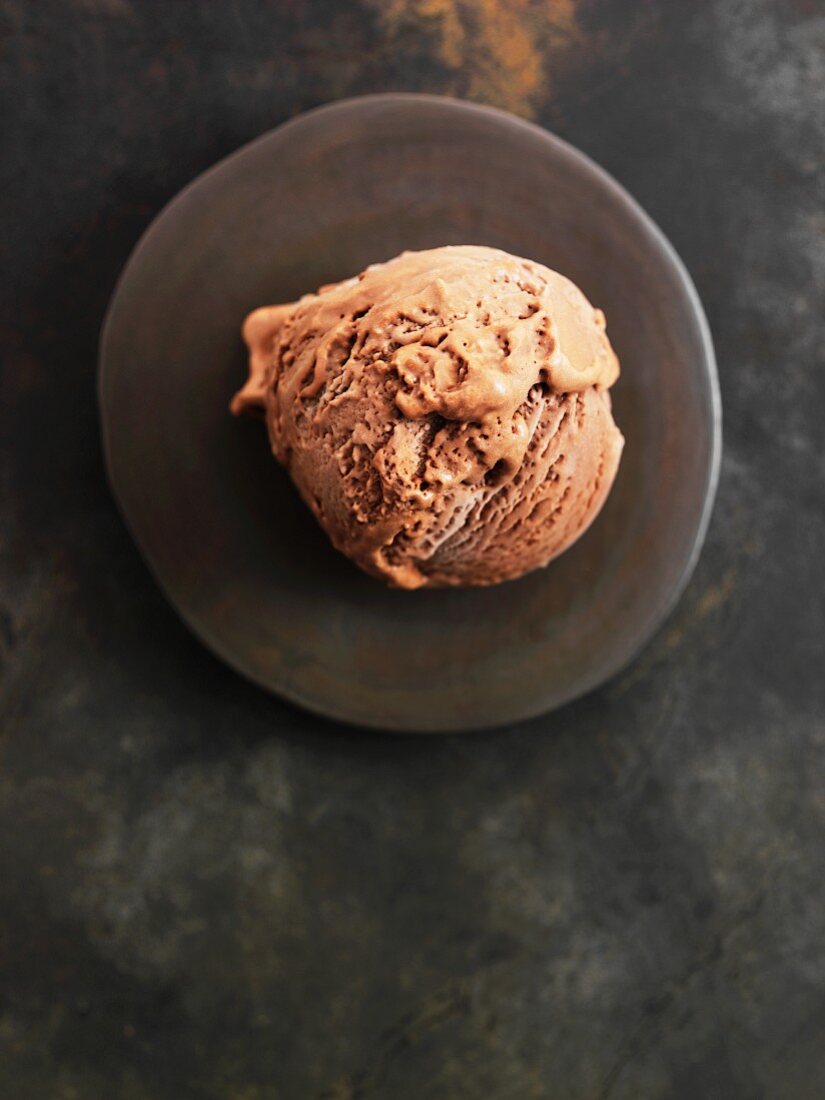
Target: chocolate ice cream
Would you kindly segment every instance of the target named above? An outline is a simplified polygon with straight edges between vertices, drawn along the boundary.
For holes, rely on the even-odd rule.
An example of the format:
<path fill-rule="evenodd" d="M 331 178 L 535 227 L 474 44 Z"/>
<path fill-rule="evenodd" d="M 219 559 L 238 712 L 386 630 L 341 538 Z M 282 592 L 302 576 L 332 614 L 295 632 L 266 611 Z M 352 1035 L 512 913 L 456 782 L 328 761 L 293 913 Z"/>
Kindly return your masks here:
<path fill-rule="evenodd" d="M 624 441 L 612 418 L 609 391 L 620 369 L 605 332 L 605 318 L 571 281 L 541 265 L 485 246 L 456 246 L 403 254 L 290 304 L 259 309 L 248 316 L 242 332 L 250 350 L 250 376 L 232 403 L 232 412 L 258 411 L 264 415 L 273 450 L 335 546 L 366 571 L 400 588 L 490 585 L 516 577 L 545 564 L 569 547 L 595 519 L 613 483 Z"/>

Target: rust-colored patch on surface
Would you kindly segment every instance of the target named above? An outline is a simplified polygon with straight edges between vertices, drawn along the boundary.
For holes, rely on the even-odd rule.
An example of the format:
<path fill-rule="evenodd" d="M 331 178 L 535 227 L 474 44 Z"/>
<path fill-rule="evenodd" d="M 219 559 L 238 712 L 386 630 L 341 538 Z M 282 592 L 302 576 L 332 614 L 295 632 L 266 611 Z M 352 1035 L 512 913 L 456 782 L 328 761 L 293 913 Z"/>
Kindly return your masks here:
<path fill-rule="evenodd" d="M 736 571 L 732 566 L 725 573 L 719 582 L 708 587 L 698 599 L 695 604 L 667 633 L 664 640 L 664 648 L 666 652 L 671 652 L 680 646 L 689 632 L 702 625 L 709 616 L 724 606 L 732 598 L 736 585 Z"/>
<path fill-rule="evenodd" d="M 441 90 L 530 116 L 551 87 L 553 71 L 561 67 L 563 57 L 582 37 L 576 16 L 577 0 L 407 0 L 367 0 L 376 12 L 382 32 L 401 41 L 407 34 L 424 35 L 434 58 L 448 73 L 446 86 Z"/>
<path fill-rule="evenodd" d="M 660 644 L 642 656 L 634 665 L 617 683 L 612 692 L 619 697 L 645 677 L 650 671 L 678 649 L 692 632 L 705 625 L 705 621 L 727 604 L 735 594 L 737 582 L 737 570 L 730 566 L 718 582 L 708 586 L 692 607 L 686 610 L 668 630 Z"/>
<path fill-rule="evenodd" d="M 697 602 L 694 619 L 699 620 L 703 619 L 729 601 L 735 589 L 736 583 L 736 572 L 734 568 L 729 568 L 725 573 L 720 582 L 708 587 Z"/>

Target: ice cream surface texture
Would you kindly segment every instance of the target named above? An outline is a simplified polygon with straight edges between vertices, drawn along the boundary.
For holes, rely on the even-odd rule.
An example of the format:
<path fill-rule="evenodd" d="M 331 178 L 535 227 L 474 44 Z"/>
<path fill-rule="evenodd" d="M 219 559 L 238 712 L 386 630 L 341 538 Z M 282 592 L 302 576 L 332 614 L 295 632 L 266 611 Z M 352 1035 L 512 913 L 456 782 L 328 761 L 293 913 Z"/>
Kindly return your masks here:
<path fill-rule="evenodd" d="M 606 335 L 604 317 L 571 281 L 541 265 L 485 246 L 451 246 L 401 255 L 290 304 L 260 308 L 247 317 L 242 331 L 250 353 L 250 378 L 232 401 L 232 412 L 256 411 L 264 415 L 273 450 L 335 546 L 363 569 L 390 584 L 404 588 L 488 585 L 515 578 L 547 563 L 571 545 L 589 526 L 605 502 L 617 470 L 624 441 L 612 417 L 609 389 L 619 374 L 619 364 Z"/>

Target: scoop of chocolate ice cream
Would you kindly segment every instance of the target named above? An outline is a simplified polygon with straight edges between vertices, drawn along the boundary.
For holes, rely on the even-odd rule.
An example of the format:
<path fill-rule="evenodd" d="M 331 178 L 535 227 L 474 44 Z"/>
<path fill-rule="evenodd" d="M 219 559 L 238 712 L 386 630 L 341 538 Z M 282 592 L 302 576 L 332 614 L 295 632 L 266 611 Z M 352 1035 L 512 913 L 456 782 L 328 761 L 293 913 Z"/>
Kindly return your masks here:
<path fill-rule="evenodd" d="M 231 405 L 233 412 L 262 411 L 275 452 L 334 545 L 369 573 L 402 588 L 487 585 L 514 578 L 549 562 L 578 538 L 597 515 L 611 487 L 624 441 L 612 418 L 609 391 L 620 369 L 605 332 L 605 318 L 567 278 L 541 265 L 485 246 L 461 246 L 407 253 L 287 305 L 259 308 L 247 318 L 242 332 L 250 350 L 250 377 Z"/>

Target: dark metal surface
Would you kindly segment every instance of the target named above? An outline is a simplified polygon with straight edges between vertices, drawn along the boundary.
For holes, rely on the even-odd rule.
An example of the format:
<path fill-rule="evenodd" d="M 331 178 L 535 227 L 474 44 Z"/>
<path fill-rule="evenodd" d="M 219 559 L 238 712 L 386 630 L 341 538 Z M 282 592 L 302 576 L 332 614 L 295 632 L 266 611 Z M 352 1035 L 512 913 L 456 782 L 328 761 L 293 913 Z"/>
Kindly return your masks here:
<path fill-rule="evenodd" d="M 2 755 L 0 781 L 0 1095 L 51 1100 L 326 1097 L 769 1098 L 820 1100 L 825 1072 L 825 804 L 823 421 L 822 34 L 819 6 L 806 0 L 545 4 L 378 2 L 190 5 L 130 0 L 3 2 L 2 307 Z M 602 162 L 647 208 L 684 257 L 708 309 L 718 353 L 727 431 L 719 495 L 704 554 L 678 610 L 638 663 L 610 686 L 547 718 L 476 738 L 388 739 L 336 727 L 265 696 L 212 659 L 178 622 L 144 568 L 107 492 L 98 442 L 94 385 L 97 335 L 114 280 L 140 233 L 181 185 L 222 155 L 298 111 L 340 95 L 388 89 L 452 92 L 528 113 Z"/>
<path fill-rule="evenodd" d="M 694 289 L 666 242 L 619 186 L 573 149 L 514 116 L 443 98 L 389 95 L 350 99 L 305 115 L 240 151 L 185 190 L 147 231 L 119 283 L 102 338 L 100 390 L 106 452 L 113 490 L 151 568 L 183 617 L 212 649 L 251 679 L 318 713 L 371 727 L 416 732 L 476 730 L 534 716 L 576 698 L 625 666 L 670 610 L 697 557 L 715 491 L 720 446 L 717 378 L 707 328 Z M 618 480 L 598 521 L 571 553 L 517 583 L 479 590 L 413 594 L 387 590 L 337 555 L 272 459 L 260 426 L 231 420 L 226 401 L 245 377 L 239 321 L 257 303 L 287 301 L 408 249 L 467 242 L 488 244 L 541 261 L 571 277 L 610 317 L 610 334 L 626 373 L 613 392 L 614 408 L 627 442 Z"/>

